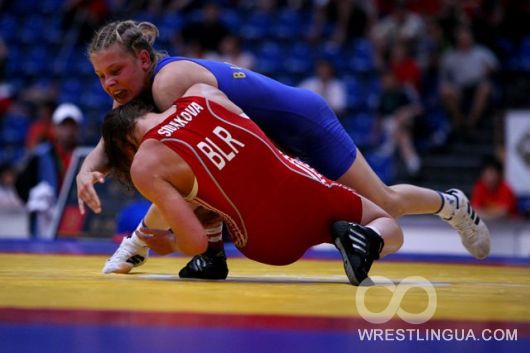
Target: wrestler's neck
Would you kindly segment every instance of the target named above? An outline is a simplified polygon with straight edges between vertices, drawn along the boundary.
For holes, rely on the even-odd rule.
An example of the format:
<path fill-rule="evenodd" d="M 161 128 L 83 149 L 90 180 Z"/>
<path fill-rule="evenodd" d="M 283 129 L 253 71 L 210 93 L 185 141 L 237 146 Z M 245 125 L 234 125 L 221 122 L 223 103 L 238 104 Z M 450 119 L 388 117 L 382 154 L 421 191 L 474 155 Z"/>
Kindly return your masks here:
<path fill-rule="evenodd" d="M 136 141 L 141 141 L 146 133 L 154 127 L 161 123 L 171 115 L 176 112 L 176 106 L 174 105 L 165 111 L 161 113 L 149 113 L 137 120 L 135 130 L 135 137 Z"/>

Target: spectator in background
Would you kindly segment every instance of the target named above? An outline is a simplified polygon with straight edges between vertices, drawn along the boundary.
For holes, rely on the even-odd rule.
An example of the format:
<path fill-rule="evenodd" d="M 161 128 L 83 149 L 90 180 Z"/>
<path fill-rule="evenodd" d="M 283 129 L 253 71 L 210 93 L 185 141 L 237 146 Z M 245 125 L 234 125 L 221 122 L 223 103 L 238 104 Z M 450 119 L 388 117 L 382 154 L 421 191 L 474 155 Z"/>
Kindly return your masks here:
<path fill-rule="evenodd" d="M 36 120 L 34 120 L 30 126 L 25 142 L 25 146 L 28 151 L 32 150 L 37 146 L 42 143 L 48 141 L 50 142 L 54 140 L 54 127 L 52 121 L 52 115 L 55 108 L 55 103 L 49 101 L 45 101 L 37 105 Z"/>
<path fill-rule="evenodd" d="M 410 54 L 409 49 L 405 43 L 401 41 L 397 41 L 392 47 L 390 55 L 390 67 L 396 80 L 402 85 L 409 85 L 419 92 L 420 91 L 421 77 L 421 71 L 415 58 Z"/>
<path fill-rule="evenodd" d="M 63 10 L 61 27 L 63 32 L 66 32 L 75 29 L 79 31 L 77 42 L 79 44 L 83 44 L 89 41 L 96 29 L 103 25 L 107 19 L 109 14 L 109 6 L 106 0 L 70 0 L 65 2 Z"/>
<path fill-rule="evenodd" d="M 220 20 L 220 10 L 218 5 L 213 2 L 208 2 L 202 9 L 202 17 L 200 21 L 190 23 L 182 29 L 181 35 L 185 46 L 193 45 L 194 46 L 199 45 L 204 52 L 218 52 L 221 41 L 229 34 L 229 28 Z"/>
<path fill-rule="evenodd" d="M 372 1 L 362 0 L 320 0 L 314 2 L 313 17 L 313 21 L 309 36 L 309 39 L 314 42 L 319 41 L 324 37 L 326 26 L 331 25 L 333 29 L 331 35 L 330 42 L 336 45 L 342 45 L 345 41 L 365 36 L 372 23 L 375 18 L 375 9 Z"/>
<path fill-rule="evenodd" d="M 493 157 L 487 157 L 483 163 L 481 170 L 480 178 L 474 184 L 471 200 L 472 205 L 481 218 L 488 220 L 497 220 L 517 216 L 517 200 L 511 188 L 504 179 L 503 172 L 503 166 L 499 160 Z"/>
<path fill-rule="evenodd" d="M 415 54 L 416 48 L 424 33 L 425 24 L 421 17 L 407 9 L 405 0 L 399 0 L 389 15 L 383 18 L 373 26 L 371 33 L 371 37 L 374 44 L 377 58 L 382 63 L 384 55 L 397 41 L 402 41 L 408 44 Z"/>
<path fill-rule="evenodd" d="M 462 2 L 458 0 L 442 0 L 442 6 L 440 12 L 437 17 L 437 22 L 442 32 L 444 43 L 455 43 L 456 40 L 455 35 L 455 29 L 469 24 L 469 19 L 464 10 Z"/>
<path fill-rule="evenodd" d="M 344 112 L 346 105 L 346 89 L 344 83 L 335 76 L 335 71 L 333 65 L 328 60 L 319 60 L 316 65 L 315 72 L 315 76 L 309 78 L 303 81 L 298 87 L 308 89 L 322 96 L 339 117 Z"/>
<path fill-rule="evenodd" d="M 378 110 L 378 115 L 376 127 L 376 134 L 384 133 L 386 140 L 383 145 L 379 148 L 379 153 L 385 155 L 392 155 L 397 147 L 400 154 L 404 162 L 408 173 L 412 176 L 416 175 L 419 171 L 421 167 L 421 161 L 414 145 L 412 131 L 414 124 L 414 120 L 422 113 L 422 108 L 415 91 L 400 85 L 391 70 L 384 70 L 381 77 L 382 89 Z"/>
<path fill-rule="evenodd" d="M 0 36 L 0 116 L 6 112 L 9 108 L 12 103 L 12 88 L 10 84 L 6 80 L 7 67 L 9 52 L 9 50 L 1 35 Z"/>
<path fill-rule="evenodd" d="M 0 34 L 0 83 L 4 81 L 6 78 L 7 64 L 9 52 L 8 48 Z"/>
<path fill-rule="evenodd" d="M 4 163 L 0 165 L 0 212 L 4 212 L 23 210 L 23 205 L 22 200 L 18 197 L 15 186 L 16 174 L 15 168 L 10 164 Z"/>
<path fill-rule="evenodd" d="M 475 128 L 486 110 L 488 101 L 492 94 L 493 90 L 491 75 L 498 67 L 498 62 L 495 56 L 489 49 L 474 43 L 473 35 L 468 27 L 461 27 L 457 30 L 455 48 L 445 53 L 442 58 L 441 67 L 441 96 L 446 109 L 453 119 L 453 126 L 456 131 L 461 131 L 464 125 L 468 128 Z M 466 101 L 470 103 L 468 118 L 464 120 L 464 105 Z"/>
<path fill-rule="evenodd" d="M 83 121 L 83 115 L 80 109 L 73 104 L 65 103 L 58 106 L 53 113 L 52 119 L 54 127 L 54 140 L 41 143 L 28 156 L 24 163 L 16 182 L 17 191 L 30 213 L 30 228 L 33 236 L 47 236 L 51 222 L 54 207 L 74 150 L 80 143 L 80 127 Z"/>
<path fill-rule="evenodd" d="M 239 67 L 250 69 L 254 69 L 256 60 L 253 54 L 247 51 L 242 50 L 241 45 L 241 39 L 234 35 L 228 35 L 221 41 L 219 51 L 220 54 L 211 54 L 207 56 L 207 59 L 219 61 L 227 62 Z"/>

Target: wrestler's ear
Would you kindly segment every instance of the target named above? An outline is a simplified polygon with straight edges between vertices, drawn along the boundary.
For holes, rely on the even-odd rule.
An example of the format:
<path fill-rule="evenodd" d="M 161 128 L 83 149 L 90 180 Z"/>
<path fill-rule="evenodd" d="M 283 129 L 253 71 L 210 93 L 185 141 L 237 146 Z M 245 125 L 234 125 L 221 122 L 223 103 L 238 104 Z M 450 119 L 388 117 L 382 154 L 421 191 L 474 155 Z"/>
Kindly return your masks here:
<path fill-rule="evenodd" d="M 150 55 L 148 50 L 142 48 L 138 54 L 138 58 L 140 61 L 141 68 L 147 71 L 148 70 L 151 68 L 152 62 Z"/>

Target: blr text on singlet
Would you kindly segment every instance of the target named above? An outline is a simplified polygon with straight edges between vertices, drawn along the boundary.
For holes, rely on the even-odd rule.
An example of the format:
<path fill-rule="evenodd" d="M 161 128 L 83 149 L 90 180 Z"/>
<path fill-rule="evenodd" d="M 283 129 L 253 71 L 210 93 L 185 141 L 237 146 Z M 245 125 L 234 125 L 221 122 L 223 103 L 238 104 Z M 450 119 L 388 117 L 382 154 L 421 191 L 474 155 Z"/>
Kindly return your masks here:
<path fill-rule="evenodd" d="M 276 265 L 284 265 L 297 261 L 310 246 L 332 241 L 330 233 L 331 226 L 336 220 L 360 221 L 362 214 L 361 199 L 353 191 L 324 177 L 305 164 L 283 154 L 274 146 L 257 125 L 247 118 L 229 111 L 220 105 L 202 97 L 186 97 L 176 100 L 176 111 L 163 122 L 149 131 L 143 139 L 158 139 L 185 160 L 194 172 L 198 185 L 198 192 L 191 201 L 220 214 L 223 218 L 233 242 L 245 256 L 260 262 Z"/>

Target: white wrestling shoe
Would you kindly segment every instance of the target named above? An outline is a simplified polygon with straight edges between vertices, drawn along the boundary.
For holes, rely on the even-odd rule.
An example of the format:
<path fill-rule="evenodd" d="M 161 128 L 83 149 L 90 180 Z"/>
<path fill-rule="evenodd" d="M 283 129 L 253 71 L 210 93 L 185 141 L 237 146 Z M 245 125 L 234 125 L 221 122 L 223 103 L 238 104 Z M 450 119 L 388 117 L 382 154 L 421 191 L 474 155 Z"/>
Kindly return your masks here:
<path fill-rule="evenodd" d="M 140 244 L 136 241 L 134 233 L 132 236 L 123 239 L 119 247 L 111 257 L 106 262 L 102 271 L 104 274 L 115 273 L 125 274 L 130 272 L 135 267 L 141 266 L 147 261 L 149 247 Z"/>
<path fill-rule="evenodd" d="M 484 259 L 490 254 L 490 234 L 486 225 L 471 206 L 469 201 L 465 194 L 460 190 L 456 189 L 449 189 L 444 194 L 454 197 L 454 203 L 450 201 L 454 208 L 453 214 L 447 218 L 440 217 L 449 223 L 460 235 L 462 243 L 469 253 L 478 259 Z"/>

